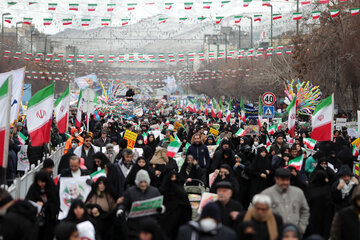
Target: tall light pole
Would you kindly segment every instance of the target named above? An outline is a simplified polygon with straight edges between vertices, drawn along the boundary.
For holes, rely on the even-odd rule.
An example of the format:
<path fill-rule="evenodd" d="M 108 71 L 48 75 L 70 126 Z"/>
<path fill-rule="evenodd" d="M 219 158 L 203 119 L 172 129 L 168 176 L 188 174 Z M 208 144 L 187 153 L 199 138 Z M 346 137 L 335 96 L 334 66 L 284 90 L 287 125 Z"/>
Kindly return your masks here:
<path fill-rule="evenodd" d="M 2 44 L 4 40 L 4 16 L 11 15 L 11 13 L 3 13 L 2 16 L 2 23 L 1 24 L 2 30 L 1 35 L 2 33 Z"/>
<path fill-rule="evenodd" d="M 273 46 L 273 8 L 272 4 L 270 5 L 271 9 L 271 22 L 270 37 L 270 45 Z"/>
<path fill-rule="evenodd" d="M 16 49 L 17 51 L 18 41 L 18 24 L 22 24 L 25 22 L 20 21 L 22 22 L 17 22 L 16 25 Z"/>
<path fill-rule="evenodd" d="M 227 33 L 223 33 L 225 37 L 225 62 L 227 62 Z"/>
<path fill-rule="evenodd" d="M 299 21 L 300 20 L 296 21 L 296 32 L 298 36 L 299 30 Z M 299 10 L 299 0 L 297 0 L 297 10 L 296 10 L 298 14 Z"/>
<path fill-rule="evenodd" d="M 250 25 L 251 29 L 251 35 L 250 33 L 251 37 L 250 44 L 250 48 L 253 48 L 253 18 L 248 16 L 244 17 L 250 19 L 251 23 L 251 27 Z"/>

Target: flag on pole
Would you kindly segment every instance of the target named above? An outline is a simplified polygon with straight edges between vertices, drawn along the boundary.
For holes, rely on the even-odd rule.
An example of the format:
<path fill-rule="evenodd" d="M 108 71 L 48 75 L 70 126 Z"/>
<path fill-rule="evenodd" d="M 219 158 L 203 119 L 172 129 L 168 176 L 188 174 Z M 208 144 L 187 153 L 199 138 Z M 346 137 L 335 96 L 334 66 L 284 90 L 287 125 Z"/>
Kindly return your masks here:
<path fill-rule="evenodd" d="M 266 148 L 269 153 L 270 151 L 271 143 L 269 138 L 267 134 L 266 137 Z"/>
<path fill-rule="evenodd" d="M 312 139 L 319 141 L 332 141 L 332 130 L 334 110 L 334 105 L 333 94 L 332 94 L 321 102 L 316 108 L 312 115 L 312 131 L 310 135 Z"/>
<path fill-rule="evenodd" d="M 243 5 L 244 7 L 248 7 L 250 3 L 252 0 L 243 0 Z"/>
<path fill-rule="evenodd" d="M 54 82 L 48 86 L 40 90 L 29 100 L 27 114 L 27 124 L 32 146 L 41 146 L 45 143 L 48 143 L 50 140 L 50 134 L 53 109 L 54 89 Z"/>
<path fill-rule="evenodd" d="M 188 150 L 188 148 L 192 145 L 190 143 L 186 143 L 184 151 L 185 154 L 185 156 Z"/>
<path fill-rule="evenodd" d="M 25 145 L 27 140 L 27 137 L 23 134 L 21 133 L 23 132 L 18 132 L 17 140 L 20 142 L 20 145 Z"/>
<path fill-rule="evenodd" d="M 235 19 L 235 23 L 240 23 L 243 16 L 236 16 L 234 17 Z"/>
<path fill-rule="evenodd" d="M 289 161 L 289 165 L 287 166 L 292 166 L 296 168 L 297 171 L 300 171 L 301 169 L 302 168 L 304 155 L 302 153 L 302 155 L 293 159 Z"/>
<path fill-rule="evenodd" d="M 94 172 L 90 175 L 92 180 L 95 182 L 99 179 L 98 178 L 102 177 L 106 177 L 105 169 L 101 169 L 101 170 Z"/>
<path fill-rule="evenodd" d="M 242 96 L 241 98 L 240 104 L 241 112 L 241 119 L 245 124 L 246 120 L 245 113 L 245 108 Z"/>
<path fill-rule="evenodd" d="M 171 141 L 167 148 L 167 156 L 173 158 L 179 150 L 181 146 L 181 142 L 175 133 L 175 137 L 174 141 Z"/>
<path fill-rule="evenodd" d="M 191 10 L 193 5 L 193 2 L 184 2 L 184 6 L 185 10 Z"/>
<path fill-rule="evenodd" d="M 0 167 L 6 168 L 7 166 L 8 159 L 9 139 L 9 134 L 10 128 L 9 130 L 10 108 L 11 94 L 9 94 L 9 84 L 11 84 L 10 79 L 9 81 L 9 76 L 0 87 L 0 105 L 2 106 L 0 109 L 1 118 L 0 119 L 0 143 L 1 141 L 0 148 Z"/>
<path fill-rule="evenodd" d="M 298 20 L 302 19 L 302 13 L 300 12 L 295 12 L 297 13 L 293 13 L 293 20 Z"/>
<path fill-rule="evenodd" d="M 211 5 L 212 2 L 203 2 L 203 8 L 206 9 L 210 9 Z"/>
<path fill-rule="evenodd" d="M 280 14 L 273 14 L 272 16 L 273 20 L 281 19 L 282 17 L 282 15 Z"/>
<path fill-rule="evenodd" d="M 314 19 L 318 19 L 320 17 L 321 13 L 321 11 L 313 11 L 312 14 L 312 18 Z"/>
<path fill-rule="evenodd" d="M 78 129 L 79 128 L 81 127 L 82 113 L 82 109 L 84 100 L 82 96 L 82 90 L 80 90 L 80 92 L 77 105 L 77 112 L 75 125 Z"/>
<path fill-rule="evenodd" d="M 331 17 L 333 18 L 339 15 L 340 14 L 340 10 L 334 9 L 335 10 L 330 10 Z"/>
<path fill-rule="evenodd" d="M 270 126 L 268 130 L 269 135 L 273 135 L 277 132 L 279 124 L 275 124 L 271 126 Z"/>
<path fill-rule="evenodd" d="M 261 96 L 259 96 L 259 100 L 258 115 L 258 122 L 259 130 L 261 129 L 262 123 L 262 107 L 261 100 Z"/>
<path fill-rule="evenodd" d="M 360 10 L 360 8 L 351 8 L 351 10 L 350 11 L 352 16 L 358 15 L 358 14 Z"/>
<path fill-rule="evenodd" d="M 114 11 L 114 9 L 116 5 L 116 4 L 109 3 L 108 5 L 107 3 L 107 11 L 109 12 L 110 11 Z"/>
<path fill-rule="evenodd" d="M 310 138 L 303 138 L 303 144 L 304 144 L 306 145 L 308 149 L 313 150 L 315 147 L 317 141 Z"/>
<path fill-rule="evenodd" d="M 254 22 L 258 22 L 257 21 L 261 22 L 262 15 L 254 15 Z"/>
<path fill-rule="evenodd" d="M 57 3 L 48 3 L 48 10 L 51 11 L 55 11 L 57 6 Z"/>
<path fill-rule="evenodd" d="M 144 142 L 144 144 L 147 144 L 148 143 L 148 139 L 149 131 L 147 131 L 147 132 L 142 134 Z"/>
<path fill-rule="evenodd" d="M 359 149 L 354 143 L 352 150 L 352 154 L 354 157 L 358 157 L 359 153 Z"/>
<path fill-rule="evenodd" d="M 231 100 L 229 100 L 228 105 L 227 113 L 226 120 L 227 123 L 230 123 L 231 115 L 232 108 L 231 104 Z"/>
<path fill-rule="evenodd" d="M 287 106 L 288 118 L 288 131 L 291 137 L 294 138 L 295 134 L 295 130 L 296 116 L 296 108 L 297 106 L 296 95 L 294 95 L 292 100 L 288 107 Z"/>
<path fill-rule="evenodd" d="M 61 134 L 65 133 L 67 129 L 68 119 L 69 105 L 70 99 L 69 90 L 69 86 L 62 95 L 56 100 L 55 105 L 55 117 L 58 124 L 59 133 Z"/>

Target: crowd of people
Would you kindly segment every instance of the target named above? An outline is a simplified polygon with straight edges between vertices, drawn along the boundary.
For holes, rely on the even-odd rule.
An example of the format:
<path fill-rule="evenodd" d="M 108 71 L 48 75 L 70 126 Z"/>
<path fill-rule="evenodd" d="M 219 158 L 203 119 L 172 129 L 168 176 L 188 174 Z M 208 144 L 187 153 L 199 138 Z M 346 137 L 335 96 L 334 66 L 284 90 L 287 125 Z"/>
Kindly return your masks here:
<path fill-rule="evenodd" d="M 353 173 L 353 165 L 356 160 L 351 151 L 351 139 L 345 131 L 334 131 L 334 142 L 318 142 L 314 151 L 308 151 L 302 140 L 308 137 L 310 129 L 297 125 L 295 137 L 291 139 L 285 127 L 270 136 L 265 122 L 257 134 L 240 137 L 235 133 L 249 123 L 243 122 L 236 117 L 229 123 L 220 119 L 177 109 L 158 114 L 156 109 L 157 101 L 139 103 L 144 109 L 144 115 L 127 120 L 115 115 L 100 115 L 100 120 L 91 115 L 87 132 L 75 127 L 70 116 L 68 136 L 58 133 L 54 118 L 51 132 L 51 145 L 65 144 L 64 153 L 55 172 L 53 159 L 48 158 L 43 161 L 43 169 L 37 173 L 24 199 L 13 199 L 5 189 L 0 189 L 0 239 L 78 240 L 84 228 L 89 226 L 94 239 L 118 239 L 163 240 L 168 239 L 191 240 L 195 239 L 284 240 L 316 239 L 349 240 L 360 239 L 360 190 L 358 179 Z M 67 216 L 59 222 L 58 217 L 60 211 L 59 184 L 62 178 L 86 176 L 103 169 L 106 175 L 86 182 L 92 189 L 84 200 L 73 199 Z M 184 187 L 184 183 L 191 185 L 203 184 L 207 192 L 217 194 L 217 200 L 206 204 L 198 216 L 194 216 L 194 211 Z M 28 137 L 25 123 L 18 122 L 12 130 L 10 138 L 9 165 L 6 176 L 9 185 L 18 174 L 16 168 L 16 157 L 20 144 L 16 138 L 19 132 Z M 128 215 L 134 202 L 153 198 L 163 195 L 163 202 L 153 215 L 129 219 Z M 31 139 L 28 139 L 28 156 L 31 163 L 36 164 L 46 154 L 47 147 L 31 147 Z M 182 142 L 179 150 L 185 162 L 181 164 L 167 154 L 169 145 L 177 138 Z M 143 149 L 143 155 L 135 157 L 134 152 L 128 148 L 128 140 L 123 137 L 126 130 L 137 133 L 135 148 Z M 300 170 L 288 163 L 301 155 L 305 156 Z M 273 141 L 270 148 L 266 148 L 268 138 Z M 209 133 L 212 128 L 217 128 L 218 134 Z M 210 146 L 217 146 L 214 152 L 209 151 Z M 208 176 L 215 172 L 214 179 Z M 161 134 L 153 134 L 157 130 Z M 33 203 L 41 208 L 36 208 Z"/>

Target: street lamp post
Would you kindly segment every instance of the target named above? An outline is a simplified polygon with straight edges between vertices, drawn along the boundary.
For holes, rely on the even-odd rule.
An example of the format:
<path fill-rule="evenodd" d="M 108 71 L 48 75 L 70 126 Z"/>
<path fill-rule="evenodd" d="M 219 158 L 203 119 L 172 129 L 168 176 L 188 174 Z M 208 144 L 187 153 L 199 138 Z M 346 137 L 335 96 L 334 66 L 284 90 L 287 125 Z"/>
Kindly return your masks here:
<path fill-rule="evenodd" d="M 227 33 L 224 33 L 225 39 L 225 61 L 227 64 Z"/>
<path fill-rule="evenodd" d="M 271 22 L 270 37 L 270 45 L 273 46 L 273 7 L 274 6 L 270 5 L 271 9 Z"/>
<path fill-rule="evenodd" d="M 250 19 L 251 23 L 251 27 L 250 25 L 251 30 L 251 34 L 250 47 L 253 48 L 253 18 L 248 16 L 245 17 L 249 19 Z"/>
<path fill-rule="evenodd" d="M 16 22 L 16 49 L 17 51 L 18 43 L 18 24 L 22 24 L 24 22 L 20 21 L 22 22 Z"/>
<path fill-rule="evenodd" d="M 3 13 L 2 16 L 2 24 L 1 22 L 2 29 L 2 33 L 1 31 L 2 37 L 2 44 L 4 40 L 4 16 L 11 15 L 11 13 Z"/>

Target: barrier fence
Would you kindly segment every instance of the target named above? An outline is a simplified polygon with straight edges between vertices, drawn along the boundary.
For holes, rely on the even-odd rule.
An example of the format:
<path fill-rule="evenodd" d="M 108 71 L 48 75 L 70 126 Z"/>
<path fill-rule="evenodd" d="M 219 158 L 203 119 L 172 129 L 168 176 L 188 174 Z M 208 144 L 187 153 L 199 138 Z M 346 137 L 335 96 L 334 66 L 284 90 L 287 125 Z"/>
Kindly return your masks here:
<path fill-rule="evenodd" d="M 30 170 L 25 171 L 24 175 L 15 179 L 14 182 L 7 190 L 14 199 L 18 199 L 19 198 L 24 199 L 26 195 L 28 190 L 33 182 L 34 178 L 36 172 L 40 171 L 43 167 L 43 161 L 39 160 L 37 166 L 34 165 L 34 164 L 30 166 Z M 53 151 L 45 157 L 44 156 L 43 160 L 46 158 L 51 158 L 54 162 L 54 166 L 53 173 L 57 173 L 60 160 L 63 155 L 64 151 L 65 144 L 61 144 Z"/>

